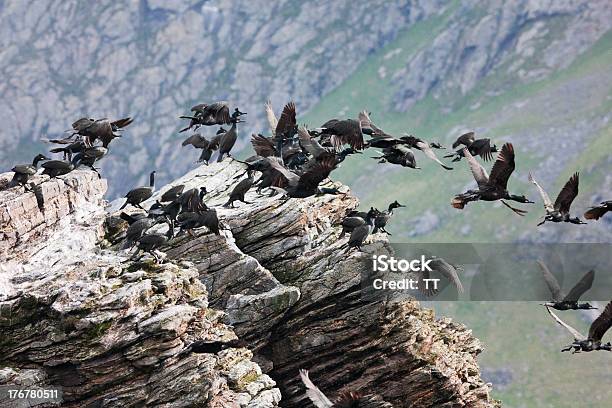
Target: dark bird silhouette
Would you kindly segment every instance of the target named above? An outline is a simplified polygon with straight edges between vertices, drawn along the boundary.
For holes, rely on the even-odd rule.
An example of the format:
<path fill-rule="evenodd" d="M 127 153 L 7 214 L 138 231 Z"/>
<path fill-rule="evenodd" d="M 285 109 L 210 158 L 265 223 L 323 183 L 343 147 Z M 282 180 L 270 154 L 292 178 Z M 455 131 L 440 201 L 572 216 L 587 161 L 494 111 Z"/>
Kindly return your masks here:
<path fill-rule="evenodd" d="M 220 101 L 209 105 L 204 103 L 196 105 L 191 108 L 191 111 L 194 112 L 193 116 L 180 116 L 181 119 L 190 119 L 189 125 L 185 128 L 179 131 L 179 133 L 184 132 L 192 128 L 197 128 L 201 126 L 209 126 L 229 124 L 231 123 L 231 119 L 229 109 L 229 103 L 225 101 Z"/>
<path fill-rule="evenodd" d="M 431 280 L 427 285 L 426 283 L 426 279 L 433 279 L 432 272 L 434 272 L 444 277 L 449 280 L 459 293 L 463 293 L 464 289 L 458 274 L 458 267 L 447 262 L 441 258 L 434 257 L 429 264 L 429 266 L 432 271 L 425 270 L 417 272 L 418 280 L 418 290 L 424 295 L 430 297 L 436 295 L 440 289 L 439 285 L 436 286 Z"/>
<path fill-rule="evenodd" d="M 151 217 L 145 216 L 141 218 L 134 219 L 134 217 L 122 212 L 120 216 L 123 219 L 127 221 L 129 225 L 126 231 L 126 239 L 122 249 L 124 249 L 133 247 L 136 243 L 145 233 L 149 229 L 154 226 L 157 222 L 157 220 Z"/>
<path fill-rule="evenodd" d="M 463 144 L 473 156 L 480 156 L 484 161 L 488 161 L 492 160 L 492 153 L 497 152 L 497 148 L 495 145 L 491 145 L 491 141 L 487 138 L 479 139 L 475 139 L 475 135 L 474 132 L 469 132 L 459 136 L 452 146 L 455 149 Z M 459 161 L 464 155 L 463 149 L 460 149 L 452 153 L 443 157 L 448 158 L 453 157 L 453 162 Z"/>
<path fill-rule="evenodd" d="M 299 174 L 288 169 L 277 162 L 273 161 L 270 162 L 271 166 L 279 173 L 278 185 L 272 188 L 280 190 L 288 197 L 297 198 L 305 198 L 315 195 L 320 192 L 319 188 L 319 184 L 328 177 L 332 170 L 336 168 L 336 160 L 333 158 L 327 158 L 322 160 L 311 159 L 304 167 L 304 170 L 300 171 Z"/>
<path fill-rule="evenodd" d="M 400 138 L 400 139 L 405 141 L 409 147 L 411 147 L 421 151 L 430 159 L 437 163 L 443 168 L 447 170 L 452 170 L 452 167 L 447 166 L 438 159 L 430 144 L 420 139 L 411 135 L 409 136 L 404 136 Z"/>
<path fill-rule="evenodd" d="M 197 162 L 205 162 L 206 165 L 208 165 L 213 152 L 219 149 L 219 145 L 222 135 L 228 132 L 224 129 L 220 128 L 216 135 L 210 140 L 203 136 L 198 133 L 194 133 L 194 134 L 187 138 L 182 142 L 182 146 L 191 145 L 197 149 L 201 149 L 202 152 Z"/>
<path fill-rule="evenodd" d="M 466 148 L 463 149 L 464 154 L 468 161 L 472 174 L 478 185 L 478 190 L 470 190 L 465 193 L 457 195 L 452 201 L 452 207 L 459 209 L 463 209 L 468 202 L 481 200 L 484 201 L 493 201 L 500 200 L 507 207 L 519 215 L 524 215 L 526 211 L 512 207 L 503 200 L 510 200 L 523 203 L 533 203 L 524 196 L 514 195 L 510 194 L 507 189 L 507 183 L 510 176 L 515 168 L 515 155 L 513 145 L 509 143 L 505 143 L 492 168 L 490 176 Z"/>
<path fill-rule="evenodd" d="M 177 198 L 176 202 L 180 204 L 182 212 L 198 212 L 203 211 L 209 209 L 206 205 L 203 200 L 204 196 L 208 193 L 206 187 L 203 186 L 198 189 L 194 188 L 190 189 L 184 192 Z"/>
<path fill-rule="evenodd" d="M 368 212 L 365 219 L 365 223 L 354 228 L 349 238 L 348 243 L 349 248 L 356 248 L 361 251 L 361 247 L 365 242 L 367 238 L 370 234 L 374 226 L 375 218 L 380 212 L 372 207 Z"/>
<path fill-rule="evenodd" d="M 595 274 L 593 270 L 588 271 L 574 287 L 570 291 L 566 296 L 561 289 L 558 281 L 548 268 L 542 261 L 538 260 L 537 263 L 541 270 L 545 282 L 552 295 L 552 302 L 547 302 L 542 305 L 560 310 L 596 309 L 588 303 L 578 303 L 581 296 L 592 287 Z"/>
<path fill-rule="evenodd" d="M 396 200 L 389 205 L 386 211 L 379 212 L 374 221 L 374 228 L 372 233 L 376 233 L 380 230 L 388 235 L 391 235 L 385 228 L 388 222 L 393 214 L 393 210 L 396 208 L 406 207 L 402 205 Z"/>
<path fill-rule="evenodd" d="M 318 130 L 323 134 L 331 136 L 331 142 L 334 147 L 338 149 L 343 145 L 346 144 L 350 145 L 354 150 L 363 150 L 365 146 L 360 120 L 350 119 L 338 120 L 340 119 L 331 119 L 323 124 Z"/>
<path fill-rule="evenodd" d="M 323 161 L 329 158 L 335 160 L 338 165 L 349 155 L 354 154 L 361 154 L 361 152 L 357 151 L 351 147 L 338 151 L 332 147 L 324 147 L 315 139 L 311 136 L 305 127 L 299 127 L 297 131 L 301 147 L 317 161 Z"/>
<path fill-rule="evenodd" d="M 172 237 L 173 231 L 169 228 L 166 234 L 156 233 L 146 233 L 141 236 L 137 241 L 136 245 L 138 249 L 136 253 L 133 255 L 133 259 L 141 251 L 148 253 L 154 257 L 157 263 L 161 263 L 162 259 L 157 255 L 156 250 L 167 243 Z"/>
<path fill-rule="evenodd" d="M 182 213 L 177 220 L 177 223 L 182 231 L 186 231 L 192 236 L 192 230 L 206 226 L 211 232 L 217 235 L 220 235 L 220 223 L 215 208 L 210 208 L 200 212 L 192 212 Z"/>
<path fill-rule="evenodd" d="M 76 134 L 83 136 L 85 139 L 87 146 L 92 146 L 96 140 L 100 140 L 103 147 L 107 148 L 113 139 L 122 136 L 118 132 L 133 122 L 132 118 L 128 117 L 111 122 L 108 118 L 106 118 L 95 120 L 88 118 L 82 118 L 76 121 L 72 125 L 73 131 L 73 135 Z"/>
<path fill-rule="evenodd" d="M 612 200 L 608 201 L 600 202 L 600 205 L 592 207 L 583 214 L 586 219 L 592 219 L 597 220 L 602 217 L 608 212 L 612 211 Z"/>
<path fill-rule="evenodd" d="M 13 185 L 19 184 L 25 188 L 28 181 L 31 176 L 35 175 L 38 169 L 38 162 L 45 160 L 51 160 L 42 154 L 39 154 L 34 157 L 32 164 L 23 164 L 14 166 L 11 171 L 14 173 L 11 183 Z"/>
<path fill-rule="evenodd" d="M 155 176 L 156 171 L 151 171 L 149 179 L 149 186 L 138 187 L 129 191 L 126 195 L 126 202 L 122 205 L 121 209 L 125 208 L 128 204 L 135 206 L 142 209 L 140 204 L 152 196 L 154 190 Z"/>
<path fill-rule="evenodd" d="M 277 151 L 280 153 L 280 157 L 283 157 L 283 150 L 287 142 L 292 140 L 297 131 L 296 107 L 294 102 L 291 101 L 286 104 L 277 123 L 274 133 L 274 137 L 273 141 L 275 142 Z"/>
<path fill-rule="evenodd" d="M 249 168 L 247 171 L 247 177 L 239 182 L 234 188 L 230 194 L 228 201 L 224 205 L 224 207 L 230 207 L 234 208 L 234 201 L 240 201 L 246 204 L 251 204 L 245 200 L 245 195 L 250 189 L 254 183 L 254 177 L 253 170 Z"/>
<path fill-rule="evenodd" d="M 346 391 L 341 393 L 335 402 L 330 401 L 321 390 L 313 384 L 309 377 L 308 371 L 301 369 L 300 374 L 301 379 L 306 389 L 306 394 L 307 396 L 316 408 L 393 408 L 393 406 L 383 400 L 378 396 L 373 394 L 363 395 L 361 393 L 352 391 Z"/>
<path fill-rule="evenodd" d="M 378 159 L 379 163 L 383 163 L 387 162 L 393 164 L 402 165 L 400 166 L 416 169 L 421 169 L 417 166 L 415 157 L 413 151 L 407 146 L 403 143 L 397 143 L 388 148 L 383 148 L 382 152 L 382 156 L 372 158 Z"/>
<path fill-rule="evenodd" d="M 556 322 L 562 326 L 572 334 L 574 341 L 569 345 L 561 350 L 562 352 L 572 350 L 572 353 L 587 352 L 598 350 L 612 351 L 612 345 L 610 342 L 603 344 L 602 339 L 604 335 L 612 325 L 612 300 L 606 306 L 604 310 L 592 323 L 587 336 L 585 336 L 568 324 L 564 322 L 548 307 L 546 309 Z"/>
<path fill-rule="evenodd" d="M 236 108 L 231 118 L 232 125 L 229 130 L 224 133 L 218 135 L 219 139 L 219 150 L 217 162 L 221 162 L 226 154 L 231 157 L 230 153 L 238 137 L 236 125 L 240 121 L 239 117 L 246 114 L 246 113 L 241 112 Z"/>
<path fill-rule="evenodd" d="M 183 193 L 185 186 L 185 185 L 180 184 L 182 185 L 177 185 L 172 187 L 164 192 L 161 197 L 160 200 L 162 203 L 174 201 L 175 200 Z"/>
<path fill-rule="evenodd" d="M 572 203 L 578 194 L 579 178 L 579 173 L 576 173 L 570 177 L 556 198 L 554 205 L 553 204 L 545 190 L 537 182 L 530 173 L 528 178 L 537 188 L 542 198 L 546 213 L 543 220 L 537 225 L 539 226 L 543 224 L 547 221 L 556 222 L 567 222 L 577 224 L 586 224 L 577 217 L 571 218 L 570 213 L 570 208 Z"/>
<path fill-rule="evenodd" d="M 102 159 L 108 152 L 108 148 L 101 146 L 92 146 L 90 147 L 86 147 L 84 148 L 74 156 L 75 168 L 77 168 L 82 165 L 84 165 L 88 167 L 98 174 L 99 179 L 101 176 L 98 169 L 93 165 L 98 161 Z"/>
<path fill-rule="evenodd" d="M 76 159 L 73 157 L 72 161 L 58 160 L 49 160 L 43 163 L 40 167 L 44 168 L 42 174 L 46 174 L 52 178 L 67 174 L 74 170 L 75 166 Z"/>

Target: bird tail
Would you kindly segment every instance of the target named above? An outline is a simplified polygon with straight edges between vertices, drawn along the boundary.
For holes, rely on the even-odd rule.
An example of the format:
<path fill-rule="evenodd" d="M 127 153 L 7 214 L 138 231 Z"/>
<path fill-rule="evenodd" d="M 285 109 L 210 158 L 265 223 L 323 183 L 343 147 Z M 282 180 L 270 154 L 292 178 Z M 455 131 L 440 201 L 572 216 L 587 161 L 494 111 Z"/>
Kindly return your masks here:
<path fill-rule="evenodd" d="M 452 207 L 456 208 L 457 209 L 463 209 L 465 206 L 469 201 L 462 193 L 462 195 L 458 195 L 452 199 L 451 203 Z"/>

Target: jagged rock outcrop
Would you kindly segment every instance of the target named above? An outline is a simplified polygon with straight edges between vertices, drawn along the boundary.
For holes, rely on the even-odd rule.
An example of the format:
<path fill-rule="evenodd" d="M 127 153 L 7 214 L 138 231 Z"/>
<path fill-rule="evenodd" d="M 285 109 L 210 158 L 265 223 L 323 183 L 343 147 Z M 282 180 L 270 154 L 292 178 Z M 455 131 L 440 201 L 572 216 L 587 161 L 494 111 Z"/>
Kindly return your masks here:
<path fill-rule="evenodd" d="M 75 218 L 67 225 L 49 226 L 49 239 L 28 241 L 36 250 L 13 258 L 9 277 L 5 271 L 6 294 L 0 298 L 3 351 L 0 364 L 7 374 L 0 378 L 13 378 L 22 369 L 36 370 L 41 380 L 65 385 L 72 406 L 103 401 L 109 405 L 168 404 L 182 407 L 197 402 L 210 406 L 275 406 L 282 392 L 282 407 L 307 407 L 297 369 L 308 368 L 319 386 L 333 398 L 339 391 L 351 389 L 377 393 L 397 407 L 492 407 L 498 404 L 489 398 L 489 387 L 480 378 L 476 357 L 483 347 L 466 328 L 447 319 L 436 320 L 432 311 L 421 309 L 416 301 L 369 293 L 361 288 L 361 273 L 366 271 L 371 252 L 391 252 L 385 238 L 377 235 L 361 252 L 347 250 L 336 226 L 346 211 L 358 205 L 345 186 L 337 185 L 344 194 L 287 200 L 277 195 L 269 198 L 250 191 L 246 199 L 254 204 L 239 203 L 235 209 L 220 207 L 227 199 L 227 190 L 237 183 L 244 170 L 239 162 L 230 161 L 198 168 L 172 183 L 207 188 L 206 202 L 216 207 L 224 228 L 219 236 L 202 229 L 175 238 L 164 248 L 165 264 L 155 266 L 149 257 L 135 263 L 124 251 L 116 251 L 122 245 L 121 228 L 112 214 L 109 219 L 101 210 L 82 223 Z M 188 352 L 191 341 L 214 341 L 224 350 L 199 353 Z M 87 238 L 81 246 L 62 247 L 82 235 L 93 234 L 100 242 Z M 99 236 L 104 219 L 115 231 Z M 151 203 L 170 186 L 162 187 L 146 205 Z M 78 171 L 73 177 L 85 177 L 86 171 Z M 237 349 L 236 337 L 246 347 Z M 52 255 L 64 251 L 59 260 Z"/>

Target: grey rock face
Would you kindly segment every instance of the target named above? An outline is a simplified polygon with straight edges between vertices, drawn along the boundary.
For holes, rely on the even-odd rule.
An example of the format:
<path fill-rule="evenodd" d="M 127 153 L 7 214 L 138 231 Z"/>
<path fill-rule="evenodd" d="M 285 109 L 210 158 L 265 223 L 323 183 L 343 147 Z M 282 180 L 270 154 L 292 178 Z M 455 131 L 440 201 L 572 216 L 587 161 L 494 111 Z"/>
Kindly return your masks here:
<path fill-rule="evenodd" d="M 338 226 L 344 213 L 358 205 L 350 193 L 290 200 L 249 192 L 246 199 L 254 204 L 238 204 L 237 209 L 216 208 L 224 229 L 218 236 L 203 228 L 172 239 L 164 248 L 166 263 L 156 265 L 150 256 L 138 261 L 131 260 L 126 252 L 117 250 L 122 244 L 121 234 L 100 227 L 112 225 L 99 202 L 77 222 L 78 204 L 63 218 L 71 222 L 50 224 L 46 232 L 51 239 L 30 240 L 0 276 L 3 290 L 0 294 L 1 337 L 0 380 L 10 383 L 23 368 L 39 371 L 22 374 L 38 383 L 63 385 L 67 406 L 91 406 L 100 403 L 110 406 L 149 406 L 276 407 L 282 397 L 284 407 L 304 407 L 304 391 L 298 378 L 298 368 L 310 369 L 318 384 L 332 396 L 345 388 L 374 392 L 397 407 L 442 405 L 497 406 L 489 396 L 489 388 L 480 378 L 475 357 L 483 348 L 466 328 L 447 319 L 436 320 L 431 311 L 421 309 L 416 301 L 392 299 L 386 296 L 363 296 L 360 279 L 373 251 L 391 251 L 381 234 L 372 237 L 364 252 L 348 251 Z M 190 188 L 207 186 L 206 204 L 217 206 L 227 200 L 227 194 L 243 175 L 243 165 L 230 159 L 223 163 L 199 167 L 174 182 Z M 144 206 L 152 204 L 170 185 L 161 187 Z M 78 172 L 72 177 L 85 178 L 88 172 Z M 113 223 L 113 230 L 126 227 Z"/>

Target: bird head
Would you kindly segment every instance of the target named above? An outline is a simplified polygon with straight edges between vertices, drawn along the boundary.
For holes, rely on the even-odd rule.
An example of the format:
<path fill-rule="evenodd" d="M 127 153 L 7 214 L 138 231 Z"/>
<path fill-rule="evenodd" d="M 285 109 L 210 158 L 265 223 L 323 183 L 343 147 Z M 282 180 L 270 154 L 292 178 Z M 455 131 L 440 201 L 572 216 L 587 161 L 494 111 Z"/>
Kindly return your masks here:
<path fill-rule="evenodd" d="M 406 207 L 405 205 L 401 205 L 397 200 L 395 201 L 389 205 L 389 208 L 390 210 L 396 208 Z"/>
<path fill-rule="evenodd" d="M 39 154 L 35 156 L 34 160 L 38 162 L 38 161 L 45 160 L 51 160 L 51 159 L 42 154 Z"/>
<path fill-rule="evenodd" d="M 523 195 L 510 195 L 509 199 L 510 199 L 517 202 L 524 203 L 533 203 L 535 202 L 531 201 L 528 199 Z"/>

